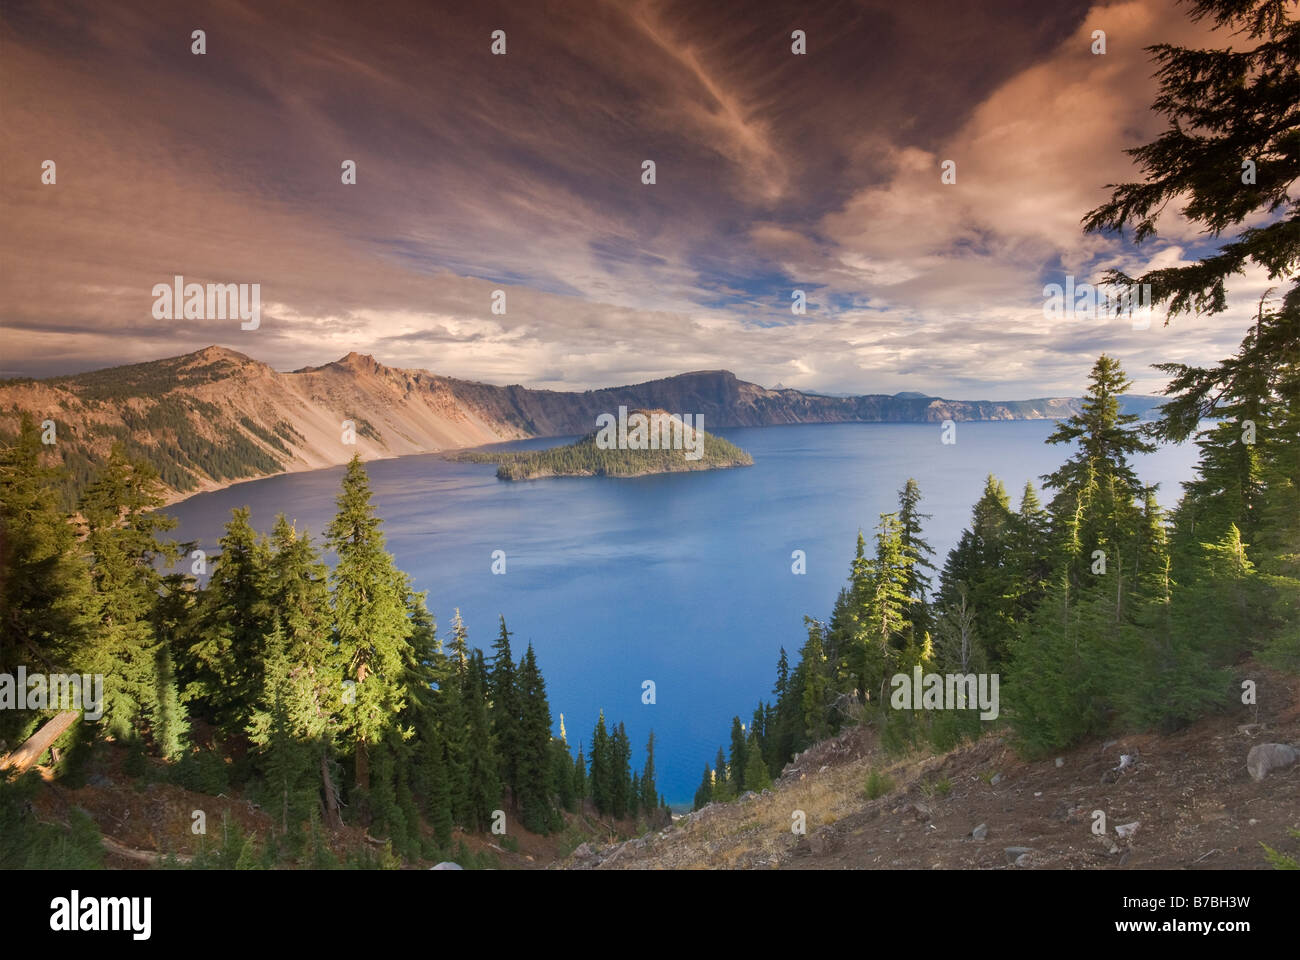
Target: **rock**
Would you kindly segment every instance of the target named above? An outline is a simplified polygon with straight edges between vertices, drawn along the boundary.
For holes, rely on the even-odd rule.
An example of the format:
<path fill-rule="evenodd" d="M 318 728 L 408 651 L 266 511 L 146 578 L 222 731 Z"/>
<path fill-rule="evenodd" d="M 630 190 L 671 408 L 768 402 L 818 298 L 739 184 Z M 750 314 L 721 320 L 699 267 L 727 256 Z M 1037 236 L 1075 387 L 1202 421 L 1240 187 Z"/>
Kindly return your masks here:
<path fill-rule="evenodd" d="M 918 802 L 912 804 L 912 808 L 915 818 L 919 821 L 929 821 L 932 817 L 932 810 L 925 804 Z"/>
<path fill-rule="evenodd" d="M 989 829 L 987 823 L 981 823 L 974 828 L 971 833 L 971 838 L 977 841 L 982 841 L 986 839 L 988 835 Z"/>
<path fill-rule="evenodd" d="M 1290 745 L 1275 743 L 1253 745 L 1248 754 L 1246 765 L 1250 776 L 1257 781 L 1262 780 L 1269 772 L 1292 765 L 1300 758 L 1300 752 Z"/>
<path fill-rule="evenodd" d="M 1136 764 L 1137 760 L 1137 755 L 1135 754 L 1131 755 L 1125 754 L 1120 756 L 1120 763 L 1116 769 L 1119 771 L 1123 771 Z"/>
<path fill-rule="evenodd" d="M 828 765 L 823 765 L 819 768 L 818 773 L 824 773 L 829 769 Z"/>
<path fill-rule="evenodd" d="M 833 845 L 833 835 L 828 827 L 823 827 L 808 836 L 808 844 L 809 852 L 814 855 L 821 855 L 829 851 Z"/>
<path fill-rule="evenodd" d="M 430 868 L 432 870 L 463 870 L 462 866 L 454 862 L 446 861 L 442 861 Z"/>
<path fill-rule="evenodd" d="M 1003 778 L 1002 774 L 999 772 L 994 775 L 990 780 L 990 785 L 995 785 L 999 783 Z"/>
<path fill-rule="evenodd" d="M 1003 849 L 1008 863 L 1017 864 L 1019 859 L 1033 852 L 1032 848 L 1022 847 L 1008 847 Z"/>
<path fill-rule="evenodd" d="M 1117 825 L 1115 828 L 1116 835 L 1122 839 L 1129 839 L 1135 835 L 1140 826 L 1140 821 L 1135 821 L 1127 824 Z"/>
<path fill-rule="evenodd" d="M 772 791 L 766 788 L 761 792 L 761 796 L 766 797 L 772 795 Z"/>
<path fill-rule="evenodd" d="M 1055 758 L 1055 767 L 1059 768 L 1063 767 L 1065 763 L 1064 758 L 1060 757 Z"/>
<path fill-rule="evenodd" d="M 1015 865 L 1018 867 L 1026 867 L 1030 865 L 1032 858 L 1032 853 L 1028 852 L 1018 857 L 1015 861 Z"/>
<path fill-rule="evenodd" d="M 1251 736 L 1263 729 L 1265 725 L 1262 723 L 1249 723 L 1236 726 L 1237 732 L 1244 735 Z"/>
<path fill-rule="evenodd" d="M 747 791 L 738 798 L 740 802 L 748 802 L 757 799 L 758 795 L 752 791 Z"/>
<path fill-rule="evenodd" d="M 1120 776 L 1119 772 L 1116 770 L 1108 770 L 1102 773 L 1100 782 L 1104 785 L 1113 784 L 1119 780 Z"/>
<path fill-rule="evenodd" d="M 1109 855 L 1113 855 L 1119 852 L 1119 848 L 1115 841 L 1105 834 L 1098 835 L 1094 835 L 1096 839 L 1106 850 Z"/>
<path fill-rule="evenodd" d="M 574 850 L 572 856 L 579 859 L 586 859 L 596 856 L 596 851 L 589 842 L 584 842 Z"/>

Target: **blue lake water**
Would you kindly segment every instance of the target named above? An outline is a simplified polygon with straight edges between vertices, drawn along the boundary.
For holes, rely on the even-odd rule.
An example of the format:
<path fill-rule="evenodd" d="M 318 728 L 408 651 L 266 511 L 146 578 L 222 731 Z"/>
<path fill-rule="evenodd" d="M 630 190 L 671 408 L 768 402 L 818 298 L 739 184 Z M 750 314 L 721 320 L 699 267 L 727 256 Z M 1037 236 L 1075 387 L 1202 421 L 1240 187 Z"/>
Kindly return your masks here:
<path fill-rule="evenodd" d="M 704 767 L 727 737 L 733 714 L 747 723 L 758 698 L 769 699 L 780 646 L 794 655 L 805 639 L 804 614 L 824 619 L 848 573 L 858 528 L 870 535 L 881 513 L 897 509 L 897 493 L 910 475 L 921 485 L 927 532 L 938 566 L 959 537 L 989 472 L 1001 477 L 1016 507 L 1024 483 L 1056 468 L 1069 451 L 1043 443 L 1055 426 L 1051 421 L 959 423 L 956 444 L 941 445 L 938 424 L 829 424 L 716 430 L 754 456 L 753 467 L 628 479 L 562 478 L 512 483 L 497 481 L 493 465 L 447 462 L 435 456 L 406 457 L 367 464 L 389 548 L 428 598 L 442 635 L 459 607 L 473 643 L 487 650 L 504 614 L 516 657 L 532 642 L 547 682 L 556 728 L 563 713 L 570 746 L 588 743 L 600 708 L 611 722 L 625 721 L 639 768 L 649 730 L 655 729 L 657 785 L 672 804 L 689 803 Z M 318 538 L 333 513 L 343 467 L 257 480 L 191 498 L 167 508 L 181 523 L 173 535 L 213 551 L 232 507 L 248 505 L 257 529 L 267 531 L 281 511 Z M 1188 443 L 1137 459 L 1143 481 L 1160 483 L 1160 504 L 1173 506 L 1198 452 Z M 806 551 L 807 575 L 791 573 L 793 550 Z M 506 553 L 506 574 L 492 574 L 492 552 Z M 643 681 L 655 681 L 656 703 L 642 704 Z M 555 445 L 551 439 L 505 445 L 517 449 Z"/>

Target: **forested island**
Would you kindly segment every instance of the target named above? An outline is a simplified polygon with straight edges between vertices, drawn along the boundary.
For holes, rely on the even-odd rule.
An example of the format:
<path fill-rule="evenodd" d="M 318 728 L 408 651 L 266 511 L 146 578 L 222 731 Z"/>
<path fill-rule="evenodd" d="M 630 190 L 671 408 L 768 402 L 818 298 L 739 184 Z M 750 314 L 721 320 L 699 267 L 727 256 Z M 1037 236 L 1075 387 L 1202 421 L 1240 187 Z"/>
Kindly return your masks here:
<path fill-rule="evenodd" d="M 631 442 L 618 446 L 601 444 L 601 432 L 594 432 L 569 445 L 534 451 L 472 451 L 452 455 L 451 459 L 468 462 L 494 462 L 498 464 L 497 478 L 512 481 L 564 476 L 634 477 L 655 474 L 699 470 L 708 470 L 753 465 L 753 456 L 728 441 L 699 429 L 686 427 L 691 442 L 688 448 L 660 445 L 656 450 Z M 647 411 L 667 417 L 662 411 Z"/>

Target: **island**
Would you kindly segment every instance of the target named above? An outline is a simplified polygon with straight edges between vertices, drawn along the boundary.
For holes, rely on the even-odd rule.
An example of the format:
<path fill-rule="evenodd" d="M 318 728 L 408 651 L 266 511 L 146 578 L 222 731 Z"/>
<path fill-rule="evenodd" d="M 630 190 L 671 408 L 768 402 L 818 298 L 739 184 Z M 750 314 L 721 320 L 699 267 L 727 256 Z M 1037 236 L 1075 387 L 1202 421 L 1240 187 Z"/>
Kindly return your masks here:
<path fill-rule="evenodd" d="M 753 465 L 752 456 L 730 442 L 691 425 L 689 419 L 657 410 L 637 410 L 629 416 L 621 408 L 616 431 L 612 415 L 603 415 L 611 421 L 600 429 L 569 445 L 531 451 L 465 451 L 447 455 L 449 460 L 498 464 L 497 477 L 502 480 L 513 481 L 565 476 L 600 476 L 626 478 L 665 473 L 720 469 Z"/>

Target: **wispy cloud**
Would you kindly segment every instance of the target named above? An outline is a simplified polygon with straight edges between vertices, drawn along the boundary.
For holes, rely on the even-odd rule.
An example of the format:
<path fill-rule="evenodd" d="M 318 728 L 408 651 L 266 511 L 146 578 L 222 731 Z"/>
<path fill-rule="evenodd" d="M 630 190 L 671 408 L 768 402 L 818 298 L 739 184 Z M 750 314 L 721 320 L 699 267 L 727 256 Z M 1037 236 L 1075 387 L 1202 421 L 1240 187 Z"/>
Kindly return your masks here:
<path fill-rule="evenodd" d="M 192 8 L 160 3 L 12 5 L 0 13 L 1 75 L 7 131 L 0 147 L 7 229 L 1 239 L 0 327 L 6 368 L 41 375 L 179 353 L 217 341 L 286 369 L 324 362 L 356 349 L 388 363 L 489 380 L 576 389 L 723 366 L 748 379 L 839 392 L 919 388 L 953 395 L 1022 396 L 1076 391 L 1097 351 L 1114 351 L 1149 390 L 1155 360 L 1216 358 L 1235 343 L 1262 281 L 1247 276 L 1235 292 L 1242 305 L 1227 317 L 1135 332 L 1124 324 L 1050 323 L 1041 316 L 1041 285 L 1063 273 L 1096 276 L 1108 265 L 1186 259 L 1196 235 L 1174 218 L 1162 238 L 1140 250 L 1079 232 L 1080 217 L 1134 172 L 1122 151 L 1155 133 L 1149 42 L 1203 43 L 1206 35 L 1167 0 L 1045 8 L 1029 0 L 927 3 L 924 10 L 876 1 L 735 11 L 691 2 L 457 5 L 392 3 L 365 17 L 343 2 L 260 4 L 218 0 Z M 264 321 L 257 332 L 218 322 L 153 320 L 150 288 L 178 273 L 193 281 L 261 283 Z M 810 311 L 798 318 L 788 310 L 792 288 L 808 292 Z M 507 30 L 508 55 L 490 55 L 489 33 Z M 1089 53 L 1091 30 L 1107 30 L 1107 55 Z M 207 54 L 190 54 L 191 30 L 207 30 Z M 57 161 L 58 185 L 40 184 L 41 162 Z M 791 55 L 790 32 L 806 31 L 808 55 Z M 957 162 L 957 185 L 940 184 L 939 163 Z M 357 162 L 357 185 L 340 183 L 341 161 Z M 640 182 L 644 159 L 657 162 L 657 184 Z M 490 311 L 496 289 L 507 292 L 506 314 Z"/>

